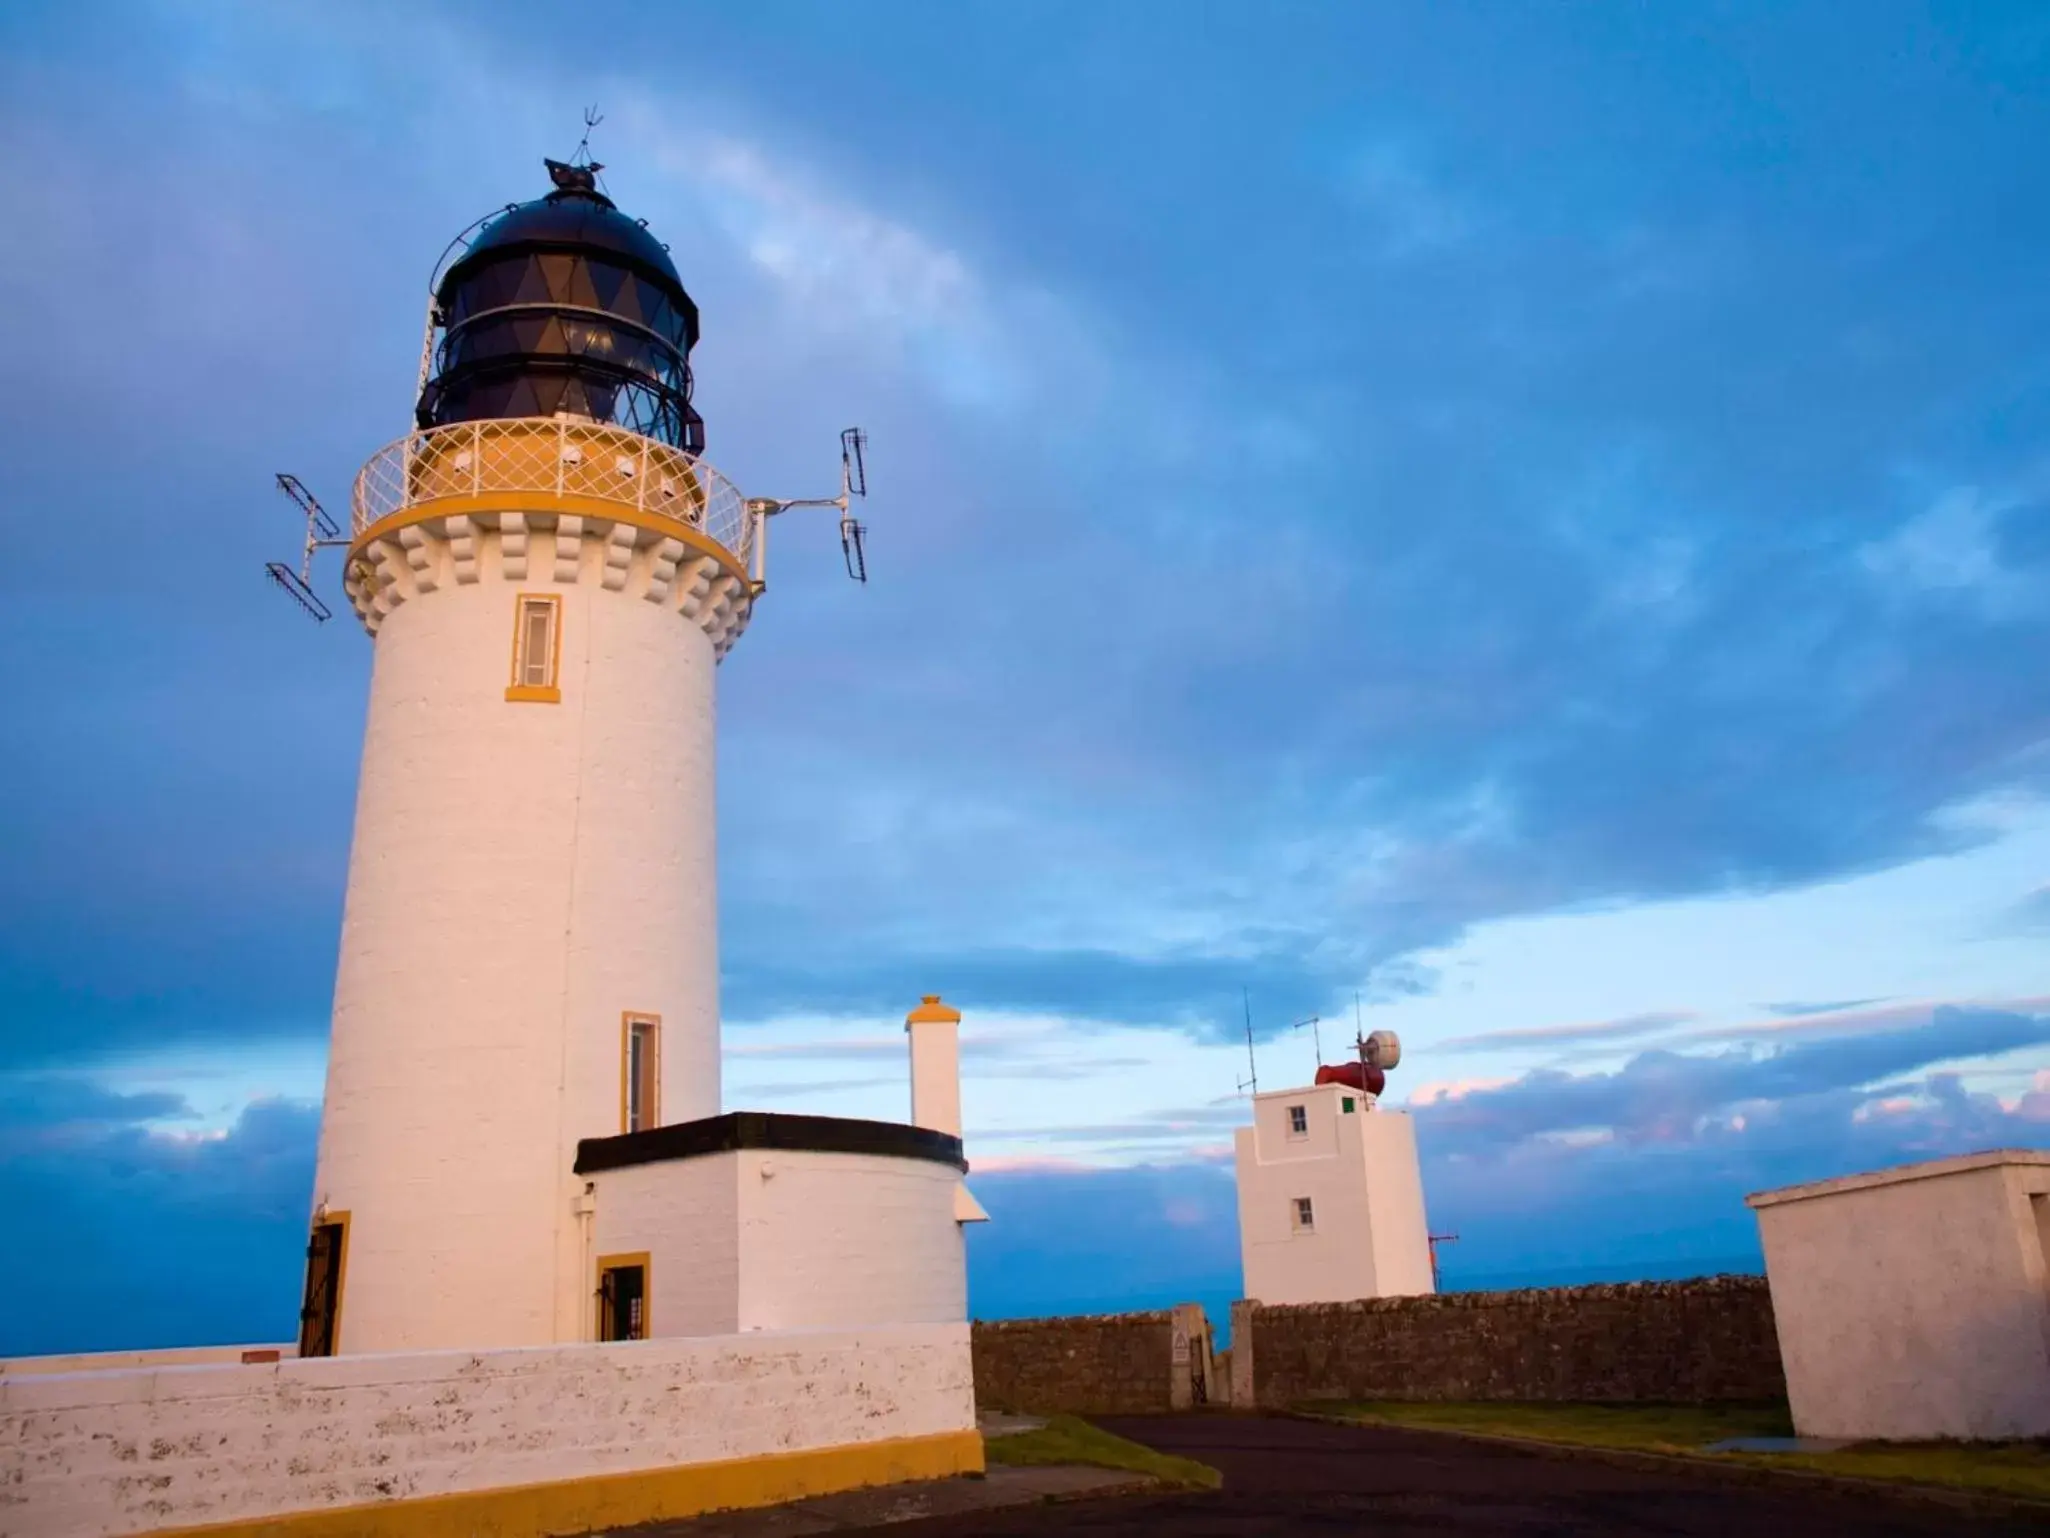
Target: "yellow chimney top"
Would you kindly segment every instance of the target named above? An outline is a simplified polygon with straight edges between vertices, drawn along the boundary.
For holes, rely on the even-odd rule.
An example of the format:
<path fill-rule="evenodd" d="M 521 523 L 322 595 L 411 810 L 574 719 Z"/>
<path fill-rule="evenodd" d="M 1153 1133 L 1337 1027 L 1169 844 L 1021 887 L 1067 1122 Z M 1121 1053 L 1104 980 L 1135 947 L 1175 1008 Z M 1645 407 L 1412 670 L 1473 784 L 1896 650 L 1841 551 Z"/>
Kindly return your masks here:
<path fill-rule="evenodd" d="M 910 1012 L 906 1018 L 907 1026 L 923 1023 L 959 1023 L 962 1017 L 959 1011 L 942 1003 L 939 995 L 923 995 L 921 1004 Z"/>

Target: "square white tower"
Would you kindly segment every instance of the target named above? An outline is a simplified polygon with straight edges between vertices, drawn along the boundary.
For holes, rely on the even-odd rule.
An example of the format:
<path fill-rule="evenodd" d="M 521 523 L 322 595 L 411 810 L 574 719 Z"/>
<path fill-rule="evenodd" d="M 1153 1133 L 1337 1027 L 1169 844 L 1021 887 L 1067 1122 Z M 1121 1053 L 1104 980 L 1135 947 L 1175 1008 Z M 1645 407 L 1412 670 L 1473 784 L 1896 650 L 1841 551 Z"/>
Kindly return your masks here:
<path fill-rule="evenodd" d="M 1345 1084 L 1332 1084 L 1255 1094 L 1253 1126 L 1236 1129 L 1235 1150 L 1244 1296 L 1270 1305 L 1340 1301 L 1435 1292 L 1413 1122 L 1407 1113 L 1376 1109 L 1374 1097 Z"/>

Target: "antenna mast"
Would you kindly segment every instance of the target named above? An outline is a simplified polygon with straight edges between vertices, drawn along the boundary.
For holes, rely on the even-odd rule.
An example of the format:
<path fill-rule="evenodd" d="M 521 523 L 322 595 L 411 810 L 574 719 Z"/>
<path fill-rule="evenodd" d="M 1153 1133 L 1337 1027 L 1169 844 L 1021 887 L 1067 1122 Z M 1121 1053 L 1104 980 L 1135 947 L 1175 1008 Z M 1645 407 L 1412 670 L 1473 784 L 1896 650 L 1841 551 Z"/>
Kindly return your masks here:
<path fill-rule="evenodd" d="M 1247 1078 L 1239 1082 L 1238 1089 L 1242 1094 L 1249 1089 L 1256 1096 L 1258 1092 L 1257 1073 L 1250 1009 L 1249 989 L 1241 988 L 1244 1007 L 1244 1025 L 1249 1071 Z"/>
<path fill-rule="evenodd" d="M 753 545 L 755 561 L 752 585 L 755 597 L 766 590 L 765 565 L 766 528 L 768 519 L 794 508 L 831 507 L 840 511 L 839 530 L 848 577 L 866 585 L 865 524 L 851 512 L 852 498 L 866 498 L 865 459 L 866 432 L 856 426 L 841 432 L 842 480 L 838 497 L 805 499 L 751 498 L 745 507 L 755 522 Z"/>

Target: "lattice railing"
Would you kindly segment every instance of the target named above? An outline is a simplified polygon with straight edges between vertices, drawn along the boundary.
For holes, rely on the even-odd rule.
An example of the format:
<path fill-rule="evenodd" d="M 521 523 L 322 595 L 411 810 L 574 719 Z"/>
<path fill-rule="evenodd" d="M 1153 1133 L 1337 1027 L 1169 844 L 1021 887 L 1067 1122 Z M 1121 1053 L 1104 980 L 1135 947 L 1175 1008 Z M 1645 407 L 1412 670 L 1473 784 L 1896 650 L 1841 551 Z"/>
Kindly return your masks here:
<path fill-rule="evenodd" d="M 754 524 L 736 487 L 713 467 L 671 446 L 613 425 L 578 419 L 518 418 L 457 423 L 411 433 L 377 452 L 358 475 L 353 492 L 352 532 L 356 535 L 395 513 L 439 498 L 509 492 L 540 492 L 593 498 L 669 518 L 708 536 L 751 565 Z"/>

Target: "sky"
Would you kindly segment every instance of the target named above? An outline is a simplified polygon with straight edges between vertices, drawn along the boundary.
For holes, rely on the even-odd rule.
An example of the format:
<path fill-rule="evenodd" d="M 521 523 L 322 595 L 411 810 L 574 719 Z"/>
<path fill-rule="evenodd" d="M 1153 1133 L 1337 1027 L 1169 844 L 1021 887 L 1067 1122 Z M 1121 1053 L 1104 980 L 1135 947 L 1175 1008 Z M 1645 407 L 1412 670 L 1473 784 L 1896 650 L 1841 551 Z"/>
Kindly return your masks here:
<path fill-rule="evenodd" d="M 37 1260 L 0 1259 L 0 1353 L 285 1338 L 293 1331 L 371 645 L 347 620 L 314 627 L 261 580 L 298 537 L 271 477 L 289 469 L 338 507 L 362 461 L 409 426 L 427 276 L 451 237 L 483 212 L 540 194 L 594 102 L 607 187 L 666 242 L 704 316 L 695 370 L 710 459 L 752 495 L 830 491 L 840 427 L 870 431 L 870 583 L 848 583 L 830 524 L 778 523 L 772 586 L 720 676 L 719 817 L 725 1105 L 899 1119 L 909 1113 L 902 1013 L 931 991 L 963 1008 L 966 1142 L 989 1223 L 970 1234 L 971 1309 L 983 1316 L 1227 1301 L 1239 1285 L 1229 1147 L 1250 1065 L 1266 1089 L 1302 1082 L 1361 1025 L 1403 1036 L 1385 1104 L 1414 1114 L 1446 1286 L 1487 1288 L 1758 1268 L 1747 1191 L 1970 1149 L 2050 1146 L 2050 77 L 2050 15 L 2039 4 L 1164 4 L 612 6 L 87 3 L 0 9 L 0 347 L 0 653 L 12 696 L 0 769 L 0 1204 L 38 1214 Z"/>

